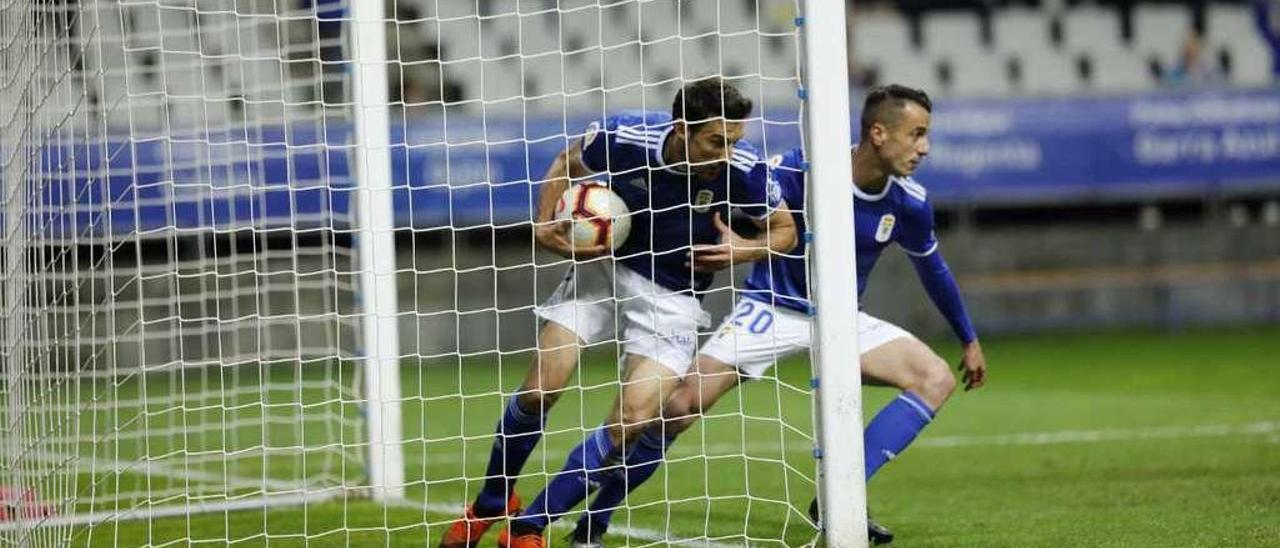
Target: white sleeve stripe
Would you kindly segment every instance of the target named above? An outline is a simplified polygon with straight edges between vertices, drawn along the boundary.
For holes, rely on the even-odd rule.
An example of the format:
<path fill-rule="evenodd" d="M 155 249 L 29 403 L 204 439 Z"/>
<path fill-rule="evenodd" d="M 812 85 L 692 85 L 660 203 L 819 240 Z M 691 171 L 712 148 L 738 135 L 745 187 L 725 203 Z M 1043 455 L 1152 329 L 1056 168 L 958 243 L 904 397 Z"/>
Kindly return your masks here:
<path fill-rule="evenodd" d="M 624 139 L 622 138 L 653 144 L 657 144 L 657 139 L 640 133 L 625 131 L 619 129 L 616 134 L 616 139 Z"/>
<path fill-rule="evenodd" d="M 903 247 L 904 252 L 909 255 L 915 257 L 925 257 L 930 255 L 937 251 L 939 246 L 939 242 L 935 241 L 932 246 L 923 252 L 915 252 L 907 248 Z"/>
<path fill-rule="evenodd" d="M 642 129 L 638 127 L 621 125 L 616 127 L 616 131 L 620 133 L 630 133 L 639 136 L 644 136 L 654 138 L 658 135 L 656 132 Z"/>
<path fill-rule="evenodd" d="M 620 136 L 615 138 L 615 142 L 621 144 L 628 144 L 637 146 L 643 148 L 652 148 L 651 143 L 644 142 L 626 138 Z"/>
<path fill-rule="evenodd" d="M 657 135 L 657 133 L 634 126 L 629 126 L 621 125 L 616 127 L 616 131 L 621 132 L 626 132 L 633 133 L 638 135 L 655 136 Z"/>

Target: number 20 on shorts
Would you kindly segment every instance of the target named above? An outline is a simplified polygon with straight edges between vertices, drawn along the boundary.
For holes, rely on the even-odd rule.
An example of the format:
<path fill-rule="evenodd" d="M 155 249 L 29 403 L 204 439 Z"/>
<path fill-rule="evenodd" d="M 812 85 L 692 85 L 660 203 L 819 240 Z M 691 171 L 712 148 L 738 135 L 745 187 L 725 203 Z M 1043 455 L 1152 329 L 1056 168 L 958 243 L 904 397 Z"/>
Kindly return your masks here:
<path fill-rule="evenodd" d="M 740 301 L 733 314 L 732 322 L 735 326 L 744 327 L 752 334 L 762 334 L 770 328 L 774 320 L 773 312 L 766 306 L 745 299 Z"/>

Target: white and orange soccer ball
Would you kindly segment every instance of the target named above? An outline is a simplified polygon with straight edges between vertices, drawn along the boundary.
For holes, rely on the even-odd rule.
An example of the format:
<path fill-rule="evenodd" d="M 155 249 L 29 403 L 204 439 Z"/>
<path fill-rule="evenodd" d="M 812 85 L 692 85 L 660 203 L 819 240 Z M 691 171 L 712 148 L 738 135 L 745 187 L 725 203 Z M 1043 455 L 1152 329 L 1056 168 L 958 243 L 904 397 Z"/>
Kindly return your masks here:
<path fill-rule="evenodd" d="M 629 234 L 631 226 L 630 212 L 624 201 L 604 184 L 594 181 L 589 181 L 572 186 L 563 193 L 556 206 L 555 216 L 557 220 L 572 220 L 570 234 L 574 246 L 606 245 L 616 250 L 624 243 Z"/>

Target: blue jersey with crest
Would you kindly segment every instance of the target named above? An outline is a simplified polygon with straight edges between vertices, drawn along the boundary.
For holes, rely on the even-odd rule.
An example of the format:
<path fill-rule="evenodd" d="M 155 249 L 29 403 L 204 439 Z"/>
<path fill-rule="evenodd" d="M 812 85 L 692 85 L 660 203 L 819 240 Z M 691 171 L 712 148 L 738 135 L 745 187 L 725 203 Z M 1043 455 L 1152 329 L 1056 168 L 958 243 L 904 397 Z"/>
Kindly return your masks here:
<path fill-rule="evenodd" d="M 663 287 L 676 291 L 705 290 L 713 280 L 714 273 L 696 273 L 688 265 L 690 248 L 695 245 L 719 243 L 720 235 L 713 221 L 716 212 L 727 224 L 731 207 L 735 207 L 758 219 L 765 218 L 779 203 L 779 191 L 769 176 L 768 168 L 751 145 L 742 139 L 733 148 L 729 159 L 714 179 L 704 180 L 685 172 L 684 167 L 668 166 L 662 156 L 662 149 L 673 128 L 672 116 L 663 112 L 643 115 L 617 115 L 589 125 L 582 139 L 582 162 L 589 169 L 608 178 L 604 181 L 625 202 L 631 213 L 631 228 L 627 241 L 613 254 L 620 263 Z"/>
<path fill-rule="evenodd" d="M 875 195 L 867 195 L 848 182 L 836 181 L 822 184 L 842 184 L 851 186 L 854 212 L 858 292 L 859 298 L 866 290 L 870 273 L 885 248 L 896 242 L 907 254 L 917 257 L 925 257 L 936 252 L 938 244 L 934 232 L 933 212 L 924 188 L 910 178 L 890 177 L 884 189 Z M 756 263 L 744 284 L 744 296 L 807 313 L 809 309 L 804 241 L 786 255 L 774 255 L 766 262 Z M 792 208 L 799 233 L 807 232 L 801 211 L 805 203 L 805 177 L 802 149 L 794 149 L 773 161 L 773 176 L 780 188 L 783 200 Z"/>

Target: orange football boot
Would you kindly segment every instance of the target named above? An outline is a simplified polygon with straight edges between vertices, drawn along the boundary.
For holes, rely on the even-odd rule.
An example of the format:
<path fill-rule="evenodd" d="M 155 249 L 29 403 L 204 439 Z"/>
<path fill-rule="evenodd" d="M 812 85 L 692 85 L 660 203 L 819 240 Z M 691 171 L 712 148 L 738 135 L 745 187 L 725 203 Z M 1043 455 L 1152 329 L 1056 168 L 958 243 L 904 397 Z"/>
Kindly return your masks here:
<path fill-rule="evenodd" d="M 495 522 L 505 517 L 517 514 L 521 508 L 521 501 L 518 495 L 513 493 L 508 501 L 505 514 L 491 517 L 480 517 L 475 514 L 473 505 L 469 505 L 465 508 L 464 515 L 452 523 L 439 544 L 439 548 L 475 548 L 483 536 Z"/>
<path fill-rule="evenodd" d="M 510 528 L 504 528 L 501 532 L 498 539 L 498 546 L 501 548 L 544 548 L 545 542 L 542 533 L 527 533 L 518 535 L 513 537 L 510 532 Z"/>

